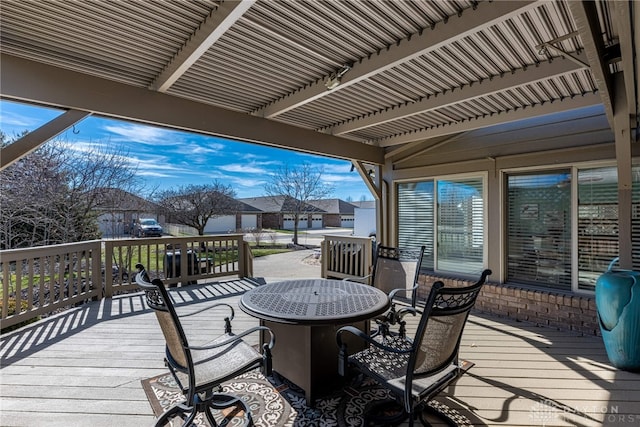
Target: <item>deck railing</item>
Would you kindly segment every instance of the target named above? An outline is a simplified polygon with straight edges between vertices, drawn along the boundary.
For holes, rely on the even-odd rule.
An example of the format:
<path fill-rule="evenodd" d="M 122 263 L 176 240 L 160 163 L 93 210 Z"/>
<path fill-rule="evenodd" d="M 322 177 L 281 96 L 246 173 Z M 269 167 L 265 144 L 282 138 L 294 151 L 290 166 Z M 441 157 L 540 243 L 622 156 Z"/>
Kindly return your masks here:
<path fill-rule="evenodd" d="M 195 283 L 199 280 L 227 276 L 249 277 L 253 274 L 251 249 L 241 233 L 220 235 L 111 240 L 100 240 L 22 249 L 0 251 L 0 274 L 2 285 L 1 312 L 2 328 L 12 326 L 90 299 L 110 297 L 117 293 L 136 290 L 135 277 L 137 263 L 142 263 L 152 276 L 161 278 L 170 286 Z"/>
<path fill-rule="evenodd" d="M 322 264 L 321 273 L 323 278 L 350 278 L 354 280 L 358 278 L 366 277 L 370 274 L 373 260 L 373 241 L 369 238 L 332 235 L 325 235 L 321 244 L 322 258 Z M 366 282 L 368 279 L 362 279 Z"/>
<path fill-rule="evenodd" d="M 5 328 L 61 309 L 89 299 L 96 298 L 102 295 L 101 258 L 101 240 L 77 243 L 2 251 L 0 255 L 0 268 L 2 280 L 2 308 L 1 313 L 2 327 Z"/>

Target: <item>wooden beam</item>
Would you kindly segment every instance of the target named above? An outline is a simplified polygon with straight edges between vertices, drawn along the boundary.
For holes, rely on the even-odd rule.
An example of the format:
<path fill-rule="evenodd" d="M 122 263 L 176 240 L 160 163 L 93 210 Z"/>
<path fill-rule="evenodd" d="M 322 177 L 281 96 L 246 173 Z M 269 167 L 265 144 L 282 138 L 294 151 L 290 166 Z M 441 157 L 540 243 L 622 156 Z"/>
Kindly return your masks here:
<path fill-rule="evenodd" d="M 604 105 L 607 118 L 611 127 L 614 128 L 613 105 L 613 94 L 611 78 L 606 64 L 604 60 L 604 44 L 601 33 L 595 2 L 591 1 L 569 1 L 568 5 L 575 20 L 591 69 L 595 81 L 598 87 L 598 92 Z"/>
<path fill-rule="evenodd" d="M 638 121 L 638 95 L 635 90 L 640 91 L 640 87 L 633 89 L 639 85 L 638 76 L 640 73 L 638 66 L 639 61 L 636 57 L 637 53 L 634 49 L 634 30 L 638 33 L 638 41 L 640 41 L 640 28 L 635 28 L 632 24 L 632 18 L 631 2 L 627 1 L 615 1 L 613 5 L 615 13 L 615 20 L 618 30 L 617 34 L 619 39 L 621 54 L 622 69 L 624 74 L 624 88 L 631 122 Z M 640 23 L 640 11 L 635 11 L 639 19 L 635 21 Z"/>
<path fill-rule="evenodd" d="M 165 92 L 239 19 L 255 2 L 255 0 L 244 0 L 238 1 L 232 0 L 228 0 L 221 3 L 218 8 L 213 10 L 202 25 L 196 30 L 163 70 L 156 78 L 149 87 L 150 89 Z"/>
<path fill-rule="evenodd" d="M 632 142 L 632 136 L 629 118 L 629 113 L 625 90 L 623 76 L 617 75 L 615 81 L 616 99 L 614 113 L 615 127 L 614 125 L 618 183 L 618 230 L 620 266 L 625 269 L 632 269 L 632 154 L 631 146 Z"/>
<path fill-rule="evenodd" d="M 19 139 L 8 145 L 0 150 L 0 170 L 4 169 L 18 160 L 35 150 L 44 143 L 53 138 L 91 114 L 87 111 L 69 110 L 40 127 L 28 133 Z"/>
<path fill-rule="evenodd" d="M 349 160 L 359 160 L 367 163 L 384 164 L 384 150 L 379 147 L 286 124 L 166 94 L 44 64 L 0 53 L 1 95 L 9 99 L 30 102 L 67 109 L 81 110 L 104 116 L 241 141 Z"/>
<path fill-rule="evenodd" d="M 363 163 L 359 161 L 352 162 L 352 163 L 371 193 L 375 199 L 379 199 L 381 196 L 380 188 L 376 184 L 368 172 L 369 172 Z M 380 172 L 379 168 L 375 168 L 374 170 L 378 178 L 380 176 Z"/>
<path fill-rule="evenodd" d="M 408 150 L 397 156 L 385 156 L 386 159 L 390 159 L 393 163 L 395 165 L 401 164 L 427 152 L 458 140 L 468 134 L 467 132 L 463 133 L 460 133 L 443 138 L 445 139 L 440 139 L 425 141 L 421 141 L 420 144 L 412 143 L 412 149 Z"/>
<path fill-rule="evenodd" d="M 324 80 L 314 82 L 289 94 L 281 99 L 252 113 L 261 117 L 274 117 L 340 90 L 361 82 L 375 75 L 449 44 L 454 40 L 459 40 L 469 34 L 475 33 L 492 26 L 497 22 L 522 13 L 526 10 L 536 5 L 537 1 L 523 0 L 521 1 L 503 1 L 488 3 L 480 2 L 475 9 L 468 9 L 458 16 L 451 16 L 447 22 L 438 24 L 434 29 L 425 29 L 420 33 L 401 40 L 376 54 L 367 57 L 352 65 L 350 70 L 342 77 L 338 86 L 331 90 L 327 89 Z"/>
<path fill-rule="evenodd" d="M 460 122 L 449 124 L 391 137 L 385 138 L 378 141 L 379 146 L 385 147 L 417 141 L 487 127 L 531 118 L 601 104 L 601 97 L 595 94 L 586 94 L 581 96 L 577 95 L 573 97 L 519 109 L 467 120 Z"/>

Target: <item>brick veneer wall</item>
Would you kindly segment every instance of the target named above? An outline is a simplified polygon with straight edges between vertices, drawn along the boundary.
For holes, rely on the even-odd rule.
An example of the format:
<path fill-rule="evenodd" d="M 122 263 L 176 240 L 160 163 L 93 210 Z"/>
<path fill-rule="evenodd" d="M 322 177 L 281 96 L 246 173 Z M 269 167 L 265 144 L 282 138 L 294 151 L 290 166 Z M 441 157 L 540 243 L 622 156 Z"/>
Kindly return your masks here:
<path fill-rule="evenodd" d="M 600 335 L 595 302 L 595 297 L 586 295 L 577 295 L 550 290 L 526 288 L 513 285 L 503 285 L 487 282 L 483 287 L 473 310 L 507 317 L 521 321 L 527 321 L 538 325 L 573 331 L 587 335 Z M 463 287 L 471 285 L 476 281 L 429 275 L 421 275 L 419 281 L 420 285 L 418 294 L 420 298 L 425 298 L 428 294 L 432 283 L 438 280 L 444 281 L 445 286 Z"/>

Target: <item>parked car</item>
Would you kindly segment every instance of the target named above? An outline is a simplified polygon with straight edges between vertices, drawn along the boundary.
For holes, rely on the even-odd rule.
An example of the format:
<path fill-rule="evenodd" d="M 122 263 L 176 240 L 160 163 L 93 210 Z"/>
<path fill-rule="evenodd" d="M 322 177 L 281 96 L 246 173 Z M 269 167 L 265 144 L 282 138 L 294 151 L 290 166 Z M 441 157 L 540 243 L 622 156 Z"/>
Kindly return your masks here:
<path fill-rule="evenodd" d="M 135 222 L 133 235 L 137 237 L 163 236 L 163 229 L 161 225 L 154 219 L 150 218 L 141 218 Z"/>

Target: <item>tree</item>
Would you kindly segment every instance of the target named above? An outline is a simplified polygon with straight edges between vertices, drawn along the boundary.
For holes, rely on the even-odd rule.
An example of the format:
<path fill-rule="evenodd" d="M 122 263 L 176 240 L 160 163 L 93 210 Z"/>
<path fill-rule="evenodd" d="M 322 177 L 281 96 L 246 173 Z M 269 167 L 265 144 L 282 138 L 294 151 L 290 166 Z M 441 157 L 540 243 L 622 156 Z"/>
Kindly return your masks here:
<path fill-rule="evenodd" d="M 160 191 L 157 202 L 166 215 L 173 222 L 195 228 L 199 235 L 203 235 L 207 223 L 210 219 L 225 215 L 233 214 L 237 212 L 239 204 L 234 198 L 235 194 L 231 187 L 222 184 L 216 180 L 211 184 L 181 186 L 176 189 Z"/>
<path fill-rule="evenodd" d="M 315 167 L 308 163 L 303 163 L 297 167 L 291 167 L 287 164 L 276 170 L 264 187 L 265 193 L 275 200 L 283 196 L 288 199 L 289 204 L 287 209 L 294 217 L 294 232 L 293 243 L 298 245 L 298 222 L 301 214 L 316 210 L 309 202 L 313 200 L 318 200 L 326 198 L 334 191 L 333 187 L 322 182 L 323 169 L 320 167 Z"/>
<path fill-rule="evenodd" d="M 0 216 L 0 248 L 5 249 L 67 243 L 100 238 L 95 209 L 101 199 L 101 188 L 119 188 L 126 189 L 136 185 L 136 169 L 131 167 L 126 153 L 102 148 L 98 145 L 84 150 L 74 150 L 72 145 L 59 141 L 50 141 L 0 172 L 0 202 L 2 209 Z M 3 146 L 10 142 L 5 134 L 0 131 L 0 138 Z"/>

